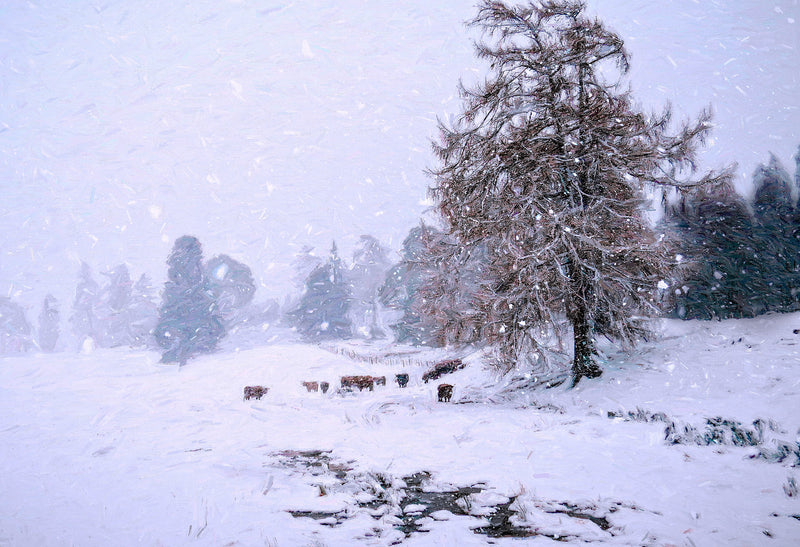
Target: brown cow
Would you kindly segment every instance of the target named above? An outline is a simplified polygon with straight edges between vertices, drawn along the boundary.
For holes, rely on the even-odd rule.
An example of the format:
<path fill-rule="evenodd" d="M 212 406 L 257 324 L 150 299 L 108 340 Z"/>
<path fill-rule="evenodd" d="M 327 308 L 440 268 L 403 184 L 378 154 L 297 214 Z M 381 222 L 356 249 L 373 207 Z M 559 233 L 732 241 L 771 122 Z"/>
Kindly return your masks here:
<path fill-rule="evenodd" d="M 438 402 L 448 402 L 451 400 L 453 389 L 453 385 L 443 383 L 438 385 Z"/>
<path fill-rule="evenodd" d="M 318 392 L 319 390 L 319 383 L 315 381 L 311 381 L 309 382 L 302 382 L 302 384 L 307 390 L 307 392 Z"/>
<path fill-rule="evenodd" d="M 269 388 L 262 386 L 245 386 L 244 389 L 244 396 L 243 400 L 248 400 L 254 398 L 259 399 L 267 393 Z"/>
<path fill-rule="evenodd" d="M 372 391 L 374 390 L 374 379 L 370 376 L 343 376 L 341 379 L 341 384 L 342 388 L 358 387 L 359 391 L 362 391 L 365 387 Z"/>

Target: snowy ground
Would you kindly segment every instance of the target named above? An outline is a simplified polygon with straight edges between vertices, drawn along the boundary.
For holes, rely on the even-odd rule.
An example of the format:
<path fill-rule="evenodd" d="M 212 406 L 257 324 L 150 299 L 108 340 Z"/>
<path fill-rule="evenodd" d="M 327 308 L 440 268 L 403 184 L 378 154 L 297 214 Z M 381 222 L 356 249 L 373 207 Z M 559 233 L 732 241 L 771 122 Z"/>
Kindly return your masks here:
<path fill-rule="evenodd" d="M 421 383 L 425 363 L 444 354 L 391 355 L 375 363 L 300 344 L 274 345 L 198 358 L 182 368 L 158 364 L 157 353 L 101 350 L 89 355 L 62 354 L 3 359 L 0 369 L 0 545 L 390 545 L 528 545 L 561 541 L 621 545 L 796 545 L 800 540 L 800 499 L 792 485 L 800 482 L 796 456 L 788 452 L 800 439 L 800 333 L 800 314 L 718 323 L 664 322 L 664 338 L 629 353 L 613 354 L 603 377 L 570 390 L 564 386 L 508 394 L 492 372 L 475 363 L 443 380 L 456 385 L 452 403 L 437 403 L 434 383 Z M 408 371 L 412 382 L 405 391 L 392 384 L 364 393 L 307 393 L 301 381 L 328 381 L 335 387 L 341 374 L 392 375 Z M 735 434 L 708 446 L 699 441 L 712 430 L 705 420 L 719 417 L 756 437 L 754 446 L 735 446 Z M 269 385 L 269 393 L 261 400 L 242 401 L 243 386 Z M 387 353 L 390 349 L 363 348 L 361 355 Z M 672 429 L 673 445 L 665 441 L 665 427 Z"/>

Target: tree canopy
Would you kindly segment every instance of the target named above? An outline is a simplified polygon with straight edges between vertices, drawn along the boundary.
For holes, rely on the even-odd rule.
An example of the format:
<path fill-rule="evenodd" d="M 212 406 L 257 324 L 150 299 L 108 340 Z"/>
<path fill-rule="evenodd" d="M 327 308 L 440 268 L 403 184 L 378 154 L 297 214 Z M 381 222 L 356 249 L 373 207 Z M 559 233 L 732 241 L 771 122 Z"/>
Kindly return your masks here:
<path fill-rule="evenodd" d="M 498 1 L 483 1 L 472 24 L 483 30 L 485 40 L 476 45 L 477 55 L 489 63 L 489 77 L 474 88 L 459 87 L 464 103 L 462 113 L 450 124 L 440 122 L 441 140 L 433 145 L 441 166 L 430 171 L 434 181 L 431 192 L 444 219 L 463 246 L 485 245 L 489 264 L 482 298 L 492 313 L 486 330 L 512 363 L 533 353 L 539 346 L 537 331 L 543 325 L 559 325 L 565 316 L 572 329 L 574 343 L 573 382 L 602 373 L 594 361 L 596 331 L 631 344 L 648 332 L 644 317 L 655 314 L 657 286 L 668 274 L 673 258 L 654 232 L 646 213 L 650 201 L 648 191 L 657 187 L 687 190 L 715 180 L 714 173 L 693 180 L 696 150 L 711 129 L 709 112 L 673 131 L 669 107 L 658 115 L 640 113 L 623 81 L 630 63 L 621 38 L 584 13 L 585 3 L 572 0 L 545 1 L 514 6 Z"/>

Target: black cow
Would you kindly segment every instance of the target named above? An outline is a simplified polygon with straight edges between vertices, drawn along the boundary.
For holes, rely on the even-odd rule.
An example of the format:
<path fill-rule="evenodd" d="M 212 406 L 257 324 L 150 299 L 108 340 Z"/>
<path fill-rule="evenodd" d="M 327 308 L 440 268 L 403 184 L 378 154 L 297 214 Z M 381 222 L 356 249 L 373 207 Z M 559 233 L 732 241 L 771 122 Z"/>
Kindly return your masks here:
<path fill-rule="evenodd" d="M 438 386 L 438 402 L 448 402 L 451 400 L 453 389 L 453 385 L 443 383 Z"/>
<path fill-rule="evenodd" d="M 259 399 L 267 393 L 269 388 L 262 386 L 245 386 L 244 389 L 244 396 L 243 400 L 248 400 L 254 398 Z"/>

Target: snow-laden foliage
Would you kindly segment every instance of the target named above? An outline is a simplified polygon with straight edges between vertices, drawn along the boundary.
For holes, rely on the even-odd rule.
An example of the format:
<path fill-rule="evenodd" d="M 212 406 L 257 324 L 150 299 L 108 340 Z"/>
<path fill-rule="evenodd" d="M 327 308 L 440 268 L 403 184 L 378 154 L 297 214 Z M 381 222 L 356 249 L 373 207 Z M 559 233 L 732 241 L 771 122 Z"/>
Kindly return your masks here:
<path fill-rule="evenodd" d="M 38 318 L 37 342 L 40 349 L 46 352 L 52 352 L 56 349 L 60 334 L 60 313 L 57 300 L 50 293 L 44 298 Z"/>
<path fill-rule="evenodd" d="M 98 329 L 100 325 L 96 313 L 96 309 L 99 304 L 100 292 L 99 286 L 92 276 L 90 265 L 82 261 L 72 309 L 72 313 L 69 320 L 72 326 L 72 331 L 78 342 L 77 350 L 81 348 L 87 339 L 95 340 L 99 339 Z"/>
<path fill-rule="evenodd" d="M 205 266 L 205 276 L 216 301 L 219 312 L 226 320 L 231 321 L 236 311 L 242 309 L 252 302 L 256 289 L 251 269 L 246 265 L 233 259 L 227 255 L 223 254 L 209 260 Z"/>
<path fill-rule="evenodd" d="M 797 310 L 800 303 L 800 243 L 798 232 L 800 209 L 793 206 L 791 178 L 776 157 L 772 155 L 769 164 L 758 166 L 753 177 L 755 192 L 751 212 L 747 202 L 728 184 L 721 184 L 684 198 L 668 208 L 664 225 L 677 233 L 683 247 L 685 270 L 681 273 L 667 299 L 667 308 L 676 316 L 687 319 L 716 319 L 751 317 L 772 311 L 784 312 Z"/>
<path fill-rule="evenodd" d="M 129 305 L 131 301 L 133 285 L 128 268 L 125 264 L 121 264 L 106 272 L 102 272 L 104 276 L 108 278 L 107 284 L 102 288 L 96 312 L 99 322 L 96 341 L 99 347 L 114 347 L 132 344 L 132 336 L 130 330 Z"/>
<path fill-rule="evenodd" d="M 795 209 L 792 197 L 792 183 L 790 175 L 776 156 L 772 153 L 768 164 L 760 164 L 756 169 L 753 175 L 753 182 L 755 189 L 755 193 L 753 201 L 753 209 L 756 216 L 761 222 L 768 222 L 773 219 L 788 219 L 792 217 Z"/>
<path fill-rule="evenodd" d="M 481 305 L 486 301 L 481 299 L 479 293 L 482 289 L 483 270 L 487 262 L 485 247 L 481 244 L 465 246 L 460 244 L 451 234 L 439 232 L 430 233 L 426 241 L 426 252 L 422 257 L 423 268 L 431 274 L 426 281 L 419 289 L 419 297 L 416 305 L 435 346 L 460 345 L 475 343 L 483 340 L 483 330 L 490 312 Z"/>
<path fill-rule="evenodd" d="M 7 297 L 0 297 L 0 355 L 26 352 L 32 347 L 31 332 L 31 327 L 26 317 L 24 308 Z"/>
<path fill-rule="evenodd" d="M 131 345 L 135 347 L 150 346 L 154 344 L 153 333 L 158 321 L 157 293 L 148 274 L 142 274 L 134 285 L 128 309 L 129 330 L 131 338 Z"/>
<path fill-rule="evenodd" d="M 400 315 L 390 326 L 397 342 L 415 345 L 434 345 L 433 339 L 427 330 L 421 315 L 422 302 L 421 287 L 435 275 L 435 271 L 429 268 L 426 256 L 429 252 L 429 241 L 441 232 L 423 223 L 411 229 L 403 242 L 399 262 L 390 268 L 380 289 L 379 296 L 381 304 L 392 310 L 396 310 Z"/>
<path fill-rule="evenodd" d="M 314 254 L 314 248 L 310 246 L 306 245 L 295 256 L 292 262 L 292 268 L 293 272 L 292 281 L 294 287 L 300 292 L 305 291 L 306 282 L 311 272 L 323 263 L 322 259 Z"/>
<path fill-rule="evenodd" d="M 383 247 L 378 239 L 370 235 L 361 235 L 358 247 L 353 254 L 353 262 L 346 275 L 350 287 L 352 299 L 350 303 L 349 312 L 353 328 L 354 334 L 368 338 L 384 338 L 386 334 L 381 324 L 381 316 L 378 298 L 378 292 L 390 265 L 387 248 Z"/>
<path fill-rule="evenodd" d="M 631 344 L 648 332 L 644 317 L 656 314 L 657 287 L 669 273 L 673 257 L 655 234 L 645 212 L 649 202 L 646 190 L 653 187 L 686 189 L 703 185 L 716 177 L 712 173 L 692 181 L 696 151 L 710 130 L 710 113 L 702 112 L 697 121 L 683 125 L 675 134 L 670 133 L 670 109 L 657 116 L 639 112 L 628 90 L 621 86 L 629 61 L 621 38 L 584 14 L 583 1 L 559 0 L 513 6 L 500 2 L 482 2 L 472 25 L 482 28 L 488 40 L 476 46 L 478 56 L 489 63 L 489 77 L 473 89 L 460 88 L 464 102 L 463 113 L 449 124 L 440 123 L 441 141 L 433 146 L 441 164 L 432 174 L 434 181 L 431 193 L 450 228 L 462 246 L 485 245 L 489 263 L 485 290 L 480 292 L 485 308 L 492 311 L 485 331 L 512 364 L 538 346 L 537 333 L 544 325 L 559 325 L 565 316 L 572 327 L 574 342 L 573 378 L 594 377 L 601 373 L 594 361 L 596 331 Z"/>
<path fill-rule="evenodd" d="M 183 365 L 193 354 L 213 352 L 225 332 L 215 299 L 203 267 L 202 247 L 197 238 L 190 236 L 183 236 L 177 239 L 167 260 L 168 270 L 168 279 L 163 292 L 158 324 L 154 332 L 157 343 L 164 349 L 161 362 L 178 362 Z"/>
<path fill-rule="evenodd" d="M 396 311 L 401 315 L 390 325 L 398 342 L 439 347 L 452 343 L 470 343 L 480 340 L 483 321 L 474 299 L 479 277 L 477 273 L 483 256 L 473 249 L 459 248 L 453 237 L 431 226 L 421 223 L 418 227 L 412 228 L 403 243 L 400 261 L 390 269 L 380 290 L 380 301 L 386 307 Z"/>
<path fill-rule="evenodd" d="M 287 319 L 305 339 L 314 341 L 328 339 L 338 339 L 347 338 L 352 334 L 351 322 L 348 316 L 351 294 L 344 275 L 344 268 L 338 255 L 337 248 L 334 241 L 328 260 L 314 269 L 306 280 L 306 288 L 298 305 L 287 314 Z"/>

